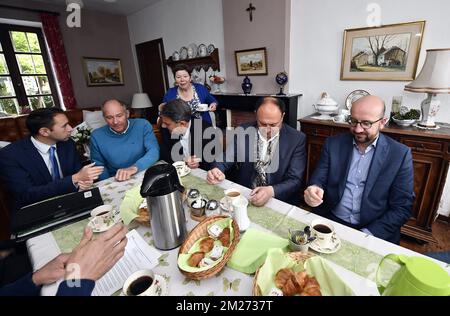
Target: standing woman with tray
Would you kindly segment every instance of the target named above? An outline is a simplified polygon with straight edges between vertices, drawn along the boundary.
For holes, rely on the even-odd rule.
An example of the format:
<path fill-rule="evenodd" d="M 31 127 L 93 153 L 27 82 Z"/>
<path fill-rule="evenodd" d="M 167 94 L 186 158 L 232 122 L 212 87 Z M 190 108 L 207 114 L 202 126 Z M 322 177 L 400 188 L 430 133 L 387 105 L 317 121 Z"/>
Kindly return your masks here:
<path fill-rule="evenodd" d="M 166 103 L 175 99 L 182 99 L 191 107 L 193 118 L 200 118 L 212 125 L 212 120 L 209 112 L 215 112 L 217 109 L 217 101 L 202 84 L 192 83 L 190 70 L 188 66 L 184 64 L 179 64 L 173 68 L 173 71 L 176 83 L 175 87 L 168 90 L 163 99 L 163 103 Z M 206 111 L 199 108 L 200 104 L 208 104 L 209 108 Z"/>

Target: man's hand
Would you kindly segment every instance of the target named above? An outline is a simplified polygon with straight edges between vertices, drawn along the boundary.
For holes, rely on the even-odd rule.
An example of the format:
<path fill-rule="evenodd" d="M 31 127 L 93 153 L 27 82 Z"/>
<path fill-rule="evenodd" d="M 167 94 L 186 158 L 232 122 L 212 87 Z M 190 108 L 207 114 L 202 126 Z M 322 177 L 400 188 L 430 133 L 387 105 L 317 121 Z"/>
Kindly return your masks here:
<path fill-rule="evenodd" d="M 220 169 L 216 168 L 215 168 L 207 172 L 207 182 L 214 185 L 219 183 L 225 180 L 225 176 L 223 172 Z"/>
<path fill-rule="evenodd" d="M 264 206 L 275 194 L 274 195 L 274 190 L 272 186 L 268 186 L 264 187 L 258 187 L 253 190 L 250 195 L 250 202 L 254 205 L 258 207 Z"/>
<path fill-rule="evenodd" d="M 138 168 L 134 166 L 132 166 L 125 169 L 119 169 L 116 174 L 115 177 L 116 181 L 122 182 L 125 181 L 130 180 L 132 176 L 138 172 Z"/>
<path fill-rule="evenodd" d="M 80 171 L 72 176 L 72 179 L 73 183 L 77 184 L 80 182 L 84 182 L 93 181 L 97 180 L 102 173 L 104 169 L 104 167 L 103 166 L 99 166 L 95 167 L 95 163 L 93 163 L 83 167 Z"/>
<path fill-rule="evenodd" d="M 93 181 L 81 181 L 79 182 L 78 183 L 79 191 L 83 191 L 91 189 L 93 186 Z"/>
<path fill-rule="evenodd" d="M 324 190 L 321 188 L 317 186 L 314 185 L 309 187 L 304 191 L 304 197 L 305 201 L 308 205 L 312 207 L 316 207 L 320 206 L 323 202 Z"/>
<path fill-rule="evenodd" d="M 188 157 L 185 161 L 187 165 L 190 169 L 195 169 L 199 168 L 199 167 L 201 160 L 202 159 L 198 158 L 194 155 L 195 156 Z"/>
<path fill-rule="evenodd" d="M 67 261 L 69 257 L 69 254 L 61 254 L 34 273 L 33 272 L 32 279 L 33 283 L 38 286 L 50 284 L 55 282 L 60 279 L 64 277 L 65 273 L 65 266 Z"/>
<path fill-rule="evenodd" d="M 217 104 L 215 103 L 211 103 L 209 107 L 209 111 L 214 112 L 217 110 Z"/>
<path fill-rule="evenodd" d="M 65 275 L 65 280 L 81 279 L 85 279 L 97 281 L 114 266 L 117 261 L 123 256 L 127 242 L 126 236 L 127 232 L 127 228 L 121 224 L 117 224 L 109 230 L 101 235 L 95 240 L 92 239 L 93 235 L 91 228 L 86 228 L 84 235 L 79 245 L 75 248 L 70 256 L 67 260 Z"/>

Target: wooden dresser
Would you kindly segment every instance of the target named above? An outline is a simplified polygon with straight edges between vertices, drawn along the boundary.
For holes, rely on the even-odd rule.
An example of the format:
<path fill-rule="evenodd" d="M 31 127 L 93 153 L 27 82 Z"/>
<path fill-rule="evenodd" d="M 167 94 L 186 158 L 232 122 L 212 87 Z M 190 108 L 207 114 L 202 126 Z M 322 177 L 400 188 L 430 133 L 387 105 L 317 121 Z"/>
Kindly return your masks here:
<path fill-rule="evenodd" d="M 438 130 L 432 131 L 426 131 L 411 127 L 400 127 L 392 123 L 385 128 L 382 132 L 386 135 L 404 144 L 412 149 L 414 169 L 414 189 L 416 196 L 412 217 L 402 229 L 402 234 L 427 242 L 437 242 L 432 234 L 431 227 L 437 216 L 437 211 L 446 179 L 450 158 L 450 127 L 446 124 Z M 307 162 L 306 179 L 308 182 L 319 159 L 322 147 L 327 137 L 348 131 L 348 123 L 335 123 L 331 121 L 319 121 L 309 116 L 299 120 L 302 130 L 307 136 Z"/>

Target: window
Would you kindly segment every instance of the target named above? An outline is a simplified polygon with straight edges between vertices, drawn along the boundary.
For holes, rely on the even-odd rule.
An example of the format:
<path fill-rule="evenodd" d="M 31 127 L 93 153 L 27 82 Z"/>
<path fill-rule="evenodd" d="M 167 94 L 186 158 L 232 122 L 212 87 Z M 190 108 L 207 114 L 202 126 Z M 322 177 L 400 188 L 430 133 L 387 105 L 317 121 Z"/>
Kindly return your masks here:
<path fill-rule="evenodd" d="M 50 63 L 41 29 L 36 28 L 3 24 L 0 24 L 0 111 L 9 114 L 14 115 L 22 113 L 21 107 L 29 106 L 31 110 L 46 107 L 60 107 L 59 101 Z"/>

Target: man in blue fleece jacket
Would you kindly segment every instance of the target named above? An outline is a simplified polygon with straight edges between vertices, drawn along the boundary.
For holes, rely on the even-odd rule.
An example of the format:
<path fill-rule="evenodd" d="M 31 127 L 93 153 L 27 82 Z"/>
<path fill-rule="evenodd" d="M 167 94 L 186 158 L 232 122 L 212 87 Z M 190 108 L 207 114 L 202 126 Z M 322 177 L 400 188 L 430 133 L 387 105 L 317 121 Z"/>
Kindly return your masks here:
<path fill-rule="evenodd" d="M 92 230 L 86 228 L 84 235 L 81 241 L 71 254 L 62 254 L 60 255 L 32 274 L 28 274 L 15 282 L 0 288 L 0 296 L 38 296 L 43 285 L 54 283 L 64 277 L 64 281 L 60 284 L 56 296 L 90 296 L 95 286 L 95 282 L 99 279 L 113 267 L 118 260 L 123 256 L 127 242 L 126 236 L 128 229 L 121 224 L 118 224 L 94 240 Z"/>
<path fill-rule="evenodd" d="M 143 119 L 129 119 L 129 112 L 124 104 L 117 100 L 108 100 L 102 106 L 102 111 L 107 125 L 94 131 L 91 138 L 91 160 L 96 163 L 96 166 L 104 166 L 105 168 L 99 179 L 103 180 L 108 178 L 114 176 L 117 181 L 127 181 L 135 174 L 148 168 L 154 164 L 159 158 L 159 146 L 152 127 L 148 121 Z"/>

